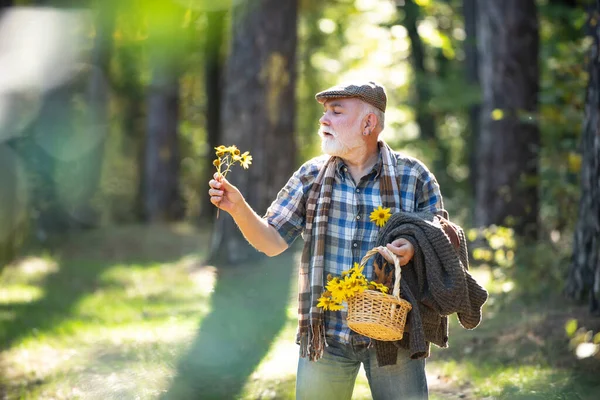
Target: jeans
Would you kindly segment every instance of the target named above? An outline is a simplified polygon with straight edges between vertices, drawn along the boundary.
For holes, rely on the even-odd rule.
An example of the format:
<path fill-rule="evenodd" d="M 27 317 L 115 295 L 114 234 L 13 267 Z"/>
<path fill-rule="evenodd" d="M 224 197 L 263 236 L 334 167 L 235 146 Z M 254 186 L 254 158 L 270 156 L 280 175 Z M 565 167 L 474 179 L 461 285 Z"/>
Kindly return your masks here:
<path fill-rule="evenodd" d="M 416 360 L 410 359 L 408 350 L 398 349 L 398 356 L 396 365 L 392 365 L 380 367 L 377 362 L 375 346 L 368 348 L 364 345 L 356 345 L 352 343 L 347 345 L 334 342 L 330 342 L 324 351 L 323 357 L 316 362 L 300 357 L 298 367 L 296 385 L 296 400 L 351 400 L 356 378 L 361 364 L 363 363 L 373 400 L 428 400 L 428 391 L 425 370 L 425 359 Z"/>

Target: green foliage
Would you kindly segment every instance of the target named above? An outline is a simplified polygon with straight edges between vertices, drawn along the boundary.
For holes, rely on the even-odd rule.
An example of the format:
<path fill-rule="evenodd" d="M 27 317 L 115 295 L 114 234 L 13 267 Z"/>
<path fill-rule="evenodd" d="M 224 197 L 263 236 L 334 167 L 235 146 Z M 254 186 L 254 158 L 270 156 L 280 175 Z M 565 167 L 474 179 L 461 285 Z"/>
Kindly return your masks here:
<path fill-rule="evenodd" d="M 556 230 L 565 235 L 572 231 L 576 220 L 579 196 L 580 146 L 587 80 L 587 57 L 590 41 L 582 35 L 586 14 L 584 8 L 569 8 L 556 2 L 540 3 L 541 64 L 540 101 L 539 118 L 542 142 L 540 162 L 541 204 L 540 215 L 544 225 L 544 231 L 549 233 Z"/>
<path fill-rule="evenodd" d="M 567 336 L 572 337 L 575 333 L 577 329 L 577 320 L 575 319 L 570 319 L 565 326 L 565 328 Z"/>
<path fill-rule="evenodd" d="M 540 241 L 536 243 L 527 243 L 515 235 L 513 230 L 506 227 L 492 226 L 484 229 L 472 229 L 467 232 L 468 240 L 471 242 L 469 246 L 474 263 L 490 268 L 497 285 L 501 286 L 511 299 L 517 297 L 530 300 L 542 298 L 550 293 L 558 294 L 562 293 L 571 256 L 571 239 L 561 239 L 559 232 L 555 232 L 551 239 Z"/>
<path fill-rule="evenodd" d="M 579 359 L 584 359 L 592 357 L 595 357 L 600 360 L 600 332 L 594 333 L 594 332 L 583 327 L 578 328 L 578 323 L 577 319 L 570 319 L 565 325 L 565 330 L 569 340 L 569 348 L 575 355 Z"/>

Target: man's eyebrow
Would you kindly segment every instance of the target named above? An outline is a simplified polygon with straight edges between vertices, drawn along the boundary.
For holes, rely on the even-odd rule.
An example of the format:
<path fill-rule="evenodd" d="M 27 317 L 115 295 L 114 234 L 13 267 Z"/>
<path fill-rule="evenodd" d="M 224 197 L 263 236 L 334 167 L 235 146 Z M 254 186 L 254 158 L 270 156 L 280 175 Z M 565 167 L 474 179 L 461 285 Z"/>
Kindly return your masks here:
<path fill-rule="evenodd" d="M 328 102 L 324 104 L 324 108 L 331 107 L 329 108 L 339 107 L 343 108 L 343 107 L 342 103 L 338 102 Z"/>

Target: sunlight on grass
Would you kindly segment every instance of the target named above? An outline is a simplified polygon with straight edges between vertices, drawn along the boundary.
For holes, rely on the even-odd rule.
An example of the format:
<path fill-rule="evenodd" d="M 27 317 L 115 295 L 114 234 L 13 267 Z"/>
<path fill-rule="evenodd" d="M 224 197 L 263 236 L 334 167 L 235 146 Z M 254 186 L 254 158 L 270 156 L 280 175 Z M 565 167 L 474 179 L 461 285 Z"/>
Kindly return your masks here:
<path fill-rule="evenodd" d="M 569 376 L 565 373 L 561 373 L 552 368 L 539 365 L 522 365 L 504 366 L 495 364 L 471 362 L 467 361 L 458 363 L 454 361 L 450 361 L 442 363 L 436 362 L 431 363 L 431 369 L 437 371 L 446 379 L 455 381 L 458 386 L 468 383 L 475 387 L 474 391 L 477 398 L 492 396 L 502 396 L 499 398 L 538 398 L 542 399 L 555 398 L 550 395 L 559 393 L 561 389 L 569 383 Z"/>
<path fill-rule="evenodd" d="M 54 273 L 58 271 L 58 263 L 51 257 L 30 256 L 18 260 L 6 266 L 1 272 L 0 279 L 4 284 L 17 283 L 37 283 L 49 274 Z"/>
<path fill-rule="evenodd" d="M 36 286 L 19 284 L 14 284 L 16 285 L 12 285 L 0 288 L 0 304 L 4 304 L 8 305 L 12 303 L 28 303 L 40 299 L 44 293 L 43 289 Z"/>
<path fill-rule="evenodd" d="M 167 389 L 175 372 L 176 363 L 196 335 L 199 322 L 210 310 L 210 299 L 216 280 L 214 267 L 200 267 L 200 254 L 183 255 L 170 262 L 142 264 L 86 262 L 82 246 L 76 253 L 78 261 L 65 260 L 59 261 L 41 257 L 29 258 L 5 268 L 0 275 L 0 306 L 17 304 L 21 307 L 13 311 L 0 309 L 0 320 L 7 321 L 0 330 L 0 343 L 10 343 L 0 351 L 0 386 L 8 398 L 154 398 Z M 179 240 L 179 236 L 170 239 L 165 231 L 162 240 L 166 247 L 170 241 Z M 193 231 L 180 228 L 177 234 L 192 235 Z M 92 235 L 89 239 L 98 242 L 98 237 Z"/>

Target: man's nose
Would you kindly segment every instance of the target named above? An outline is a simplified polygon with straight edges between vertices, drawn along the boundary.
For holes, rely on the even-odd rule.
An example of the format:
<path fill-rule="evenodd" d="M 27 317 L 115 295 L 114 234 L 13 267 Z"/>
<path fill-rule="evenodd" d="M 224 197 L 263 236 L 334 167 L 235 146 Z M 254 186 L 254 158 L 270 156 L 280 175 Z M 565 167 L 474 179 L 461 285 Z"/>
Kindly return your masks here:
<path fill-rule="evenodd" d="M 319 120 L 319 123 L 322 125 L 329 125 L 329 121 L 325 114 L 323 114 Z"/>

